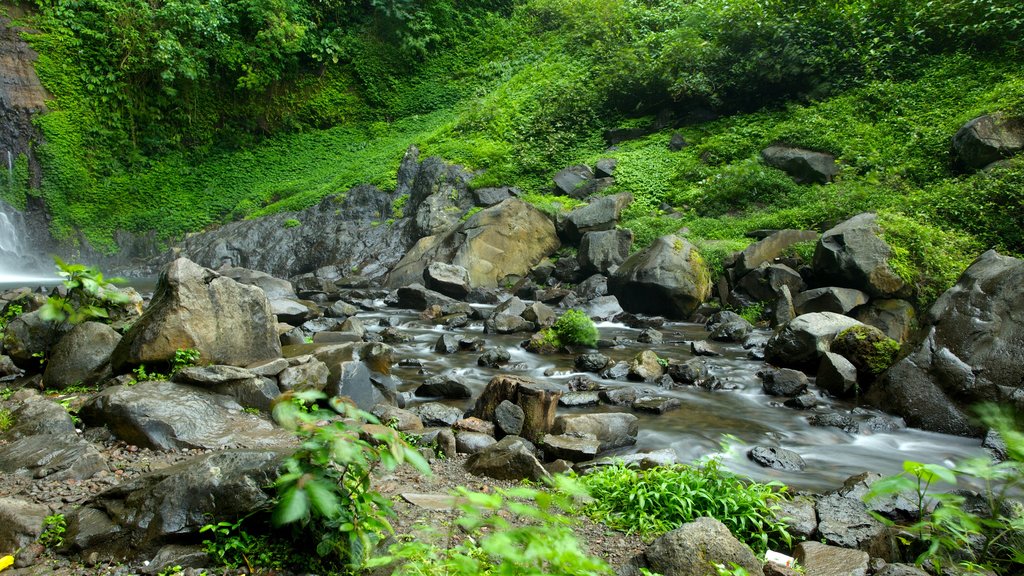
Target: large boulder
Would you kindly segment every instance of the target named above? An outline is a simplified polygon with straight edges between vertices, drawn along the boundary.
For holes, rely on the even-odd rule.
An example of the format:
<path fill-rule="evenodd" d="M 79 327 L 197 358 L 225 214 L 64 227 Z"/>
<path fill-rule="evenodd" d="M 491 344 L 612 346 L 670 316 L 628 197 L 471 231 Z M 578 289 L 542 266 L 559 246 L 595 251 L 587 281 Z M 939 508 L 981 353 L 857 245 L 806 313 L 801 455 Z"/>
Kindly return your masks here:
<path fill-rule="evenodd" d="M 605 412 L 606 413 L 564 415 L 556 417 L 552 430 L 552 434 L 596 439 L 599 443 L 598 450 L 602 452 L 608 450 L 634 445 L 637 440 L 639 419 L 634 415 L 627 413 Z"/>
<path fill-rule="evenodd" d="M 2 497 L 0 501 L 0 551 L 18 551 L 35 543 L 43 530 L 46 517 L 51 514 L 48 506 L 14 498 Z"/>
<path fill-rule="evenodd" d="M 971 405 L 988 401 L 1015 406 L 1018 411 L 1024 411 L 1024 386 L 1021 379 L 1020 359 L 1024 353 L 1024 261 L 989 251 L 983 254 L 963 273 L 954 286 L 940 297 L 930 309 L 923 323 L 924 339 L 917 349 L 886 372 L 872 389 L 869 398 L 874 404 L 903 416 L 908 425 L 934 431 L 971 436 L 982 431 L 968 417 Z"/>
<path fill-rule="evenodd" d="M 620 229 L 587 232 L 583 235 L 577 255 L 581 273 L 586 275 L 611 273 L 628 257 L 630 248 L 633 242 L 633 235 L 630 230 Z"/>
<path fill-rule="evenodd" d="M 47 354 L 60 338 L 62 332 L 57 324 L 42 319 L 38 310 L 19 315 L 8 323 L 3 334 L 3 348 L 14 364 L 21 368 L 28 369 L 37 369 L 39 365 L 39 357 Z"/>
<path fill-rule="evenodd" d="M 633 200 L 632 194 L 626 192 L 609 196 L 601 197 L 596 199 L 587 205 L 573 210 L 567 215 L 562 225 L 561 231 L 565 239 L 570 242 L 577 242 L 588 232 L 610 230 L 614 229 L 623 210 L 631 204 Z"/>
<path fill-rule="evenodd" d="M 115 371 L 129 365 L 167 363 L 178 349 L 189 348 L 197 349 L 203 362 L 241 366 L 279 357 L 281 352 L 275 319 L 263 290 L 258 287 L 243 285 L 181 257 L 170 263 L 161 274 L 152 301 L 144 313 L 124 336 L 112 354 L 111 365 Z"/>
<path fill-rule="evenodd" d="M 736 539 L 725 525 L 713 518 L 701 517 L 665 534 L 653 542 L 644 554 L 648 568 L 665 576 L 717 576 L 715 564 L 720 564 L 729 567 L 734 563 L 743 568 L 752 576 L 760 576 L 764 574 L 761 564 L 754 555 L 750 548 Z"/>
<path fill-rule="evenodd" d="M 953 137 L 951 150 L 955 163 L 964 169 L 971 170 L 982 168 L 1024 150 L 1024 117 L 1016 117 L 997 112 L 973 119 L 959 129 Z"/>
<path fill-rule="evenodd" d="M 795 244 L 808 241 L 816 241 L 819 236 L 818 232 L 805 230 L 785 229 L 773 233 L 761 240 L 752 244 L 739 253 L 734 265 L 734 269 L 737 276 L 741 276 L 754 269 L 763 263 L 769 263 L 781 255 L 789 248 Z"/>
<path fill-rule="evenodd" d="M 768 362 L 782 366 L 802 367 L 816 362 L 824 353 L 829 351 L 832 342 L 839 333 L 853 326 L 863 325 L 852 318 L 831 312 L 816 312 L 799 316 L 786 324 L 768 340 L 765 350 L 765 357 Z"/>
<path fill-rule="evenodd" d="M 530 205 L 516 198 L 511 198 L 497 205 L 478 212 L 450 232 L 420 239 L 393 268 L 387 279 L 387 286 L 398 287 L 421 281 L 424 269 L 432 262 L 443 262 L 461 266 L 468 271 L 470 283 L 473 288 L 498 286 L 504 278 L 510 275 L 524 276 L 542 259 L 556 250 L 560 245 L 554 226 L 548 217 Z"/>
<path fill-rule="evenodd" d="M 710 273 L 705 262 L 693 245 L 683 238 L 673 235 L 668 235 L 659 238 L 646 249 L 634 254 L 624 262 L 610 279 L 609 289 L 619 300 L 624 309 L 631 312 L 663 315 L 678 319 L 687 319 L 698 306 L 710 296 L 711 290 Z"/>
<path fill-rule="evenodd" d="M 63 389 L 73 385 L 93 386 L 109 373 L 109 360 L 122 336 L 106 324 L 95 322 L 85 322 L 76 326 L 60 340 L 54 348 L 47 362 L 43 377 L 43 383 L 46 388 Z"/>
<path fill-rule="evenodd" d="M 874 213 L 862 213 L 841 223 L 824 233 L 816 247 L 813 259 L 813 267 L 816 279 L 831 285 L 861 290 L 873 297 L 889 298 L 908 296 L 912 289 L 890 267 L 888 261 L 892 250 L 881 237 L 882 229 Z"/>
<path fill-rule="evenodd" d="M 831 154 L 787 146 L 775 145 L 762 150 L 761 155 L 766 164 L 785 172 L 798 183 L 805 184 L 815 183 L 824 184 L 830 182 L 839 172 L 839 167 Z"/>
<path fill-rule="evenodd" d="M 470 279 L 468 271 L 464 267 L 440 262 L 432 262 L 424 271 L 424 282 L 426 287 L 456 299 L 463 299 L 470 293 Z"/>

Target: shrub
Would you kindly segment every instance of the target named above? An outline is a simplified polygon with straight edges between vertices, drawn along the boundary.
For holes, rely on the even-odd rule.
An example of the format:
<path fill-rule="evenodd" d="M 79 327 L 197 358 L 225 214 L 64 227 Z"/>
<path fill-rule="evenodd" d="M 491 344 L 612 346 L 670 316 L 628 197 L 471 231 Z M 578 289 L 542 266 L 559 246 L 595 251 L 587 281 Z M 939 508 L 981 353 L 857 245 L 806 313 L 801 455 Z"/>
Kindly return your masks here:
<path fill-rule="evenodd" d="M 783 496 L 786 487 L 778 483 L 762 484 L 745 480 L 721 468 L 717 460 L 711 459 L 698 466 L 676 465 L 640 470 L 623 464 L 601 468 L 581 478 L 581 482 L 595 500 L 584 509 L 590 516 L 616 529 L 639 533 L 643 538 L 653 538 L 703 516 L 713 517 L 724 523 L 737 538 L 762 553 L 767 549 L 789 549 L 790 537 L 785 526 L 775 515 L 776 504 Z"/>
<path fill-rule="evenodd" d="M 5 432 L 13 426 L 14 420 L 12 412 L 9 409 L 3 408 L 0 411 L 0 433 Z"/>
<path fill-rule="evenodd" d="M 594 322 L 581 310 L 571 309 L 561 315 L 551 327 L 559 342 L 564 345 L 583 345 L 592 347 L 596 346 L 599 334 Z"/>
<path fill-rule="evenodd" d="M 111 283 L 123 281 L 119 278 L 107 279 L 97 269 L 78 264 L 68 264 L 59 258 L 55 257 L 58 273 L 63 278 L 62 283 L 67 289 L 66 296 L 52 295 L 40 310 L 40 317 L 45 320 L 75 324 L 94 319 L 108 319 L 112 310 L 118 305 L 128 302 L 129 297 L 113 287 Z"/>

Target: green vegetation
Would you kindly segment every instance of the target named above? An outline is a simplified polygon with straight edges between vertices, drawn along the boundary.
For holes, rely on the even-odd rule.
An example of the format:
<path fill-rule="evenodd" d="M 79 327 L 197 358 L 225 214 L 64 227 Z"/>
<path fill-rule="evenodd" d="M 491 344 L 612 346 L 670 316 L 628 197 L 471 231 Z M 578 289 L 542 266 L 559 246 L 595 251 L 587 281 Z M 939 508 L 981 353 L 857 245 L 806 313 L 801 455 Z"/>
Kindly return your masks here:
<path fill-rule="evenodd" d="M 561 315 L 550 328 L 560 343 L 566 345 L 581 345 L 593 347 L 597 345 L 599 334 L 594 322 L 584 312 L 572 308 Z"/>
<path fill-rule="evenodd" d="M 283 228 L 293 228 L 301 226 L 301 222 L 296 219 L 286 219 L 283 223 Z"/>
<path fill-rule="evenodd" d="M 14 425 L 14 420 L 12 412 L 6 408 L 2 408 L 0 411 L 0 433 L 5 432 L 9 429 Z"/>
<path fill-rule="evenodd" d="M 55 514 L 46 517 L 43 525 L 43 529 L 38 539 L 39 543 L 49 548 L 59 548 L 63 546 L 64 542 L 64 537 L 67 527 L 67 521 L 64 514 Z"/>
<path fill-rule="evenodd" d="M 917 503 L 917 521 L 908 526 L 902 526 L 901 533 L 910 534 L 914 540 L 904 542 L 912 554 L 917 554 L 918 565 L 929 562 L 938 570 L 954 565 L 972 572 L 988 572 L 998 574 L 1018 574 L 1024 566 L 1024 510 L 1013 498 L 1024 484 L 1024 437 L 1009 411 L 991 405 L 982 407 L 980 411 L 982 421 L 998 433 L 1006 446 L 1006 460 L 997 463 L 987 456 L 969 460 L 951 468 L 936 464 L 926 464 L 910 461 L 904 462 L 904 473 L 880 480 L 873 484 L 865 500 L 901 494 L 909 496 Z M 973 498 L 960 491 L 936 490 L 936 483 L 955 485 L 962 481 L 973 486 L 982 486 L 980 497 Z M 893 524 L 891 520 L 879 517 L 882 521 Z"/>
<path fill-rule="evenodd" d="M 95 319 L 109 319 L 111 313 L 116 307 L 129 301 L 129 297 L 111 284 L 122 281 L 118 278 L 105 279 L 102 273 L 94 268 L 79 264 L 67 264 L 58 257 L 54 257 L 62 283 L 67 290 L 65 297 L 58 294 L 50 296 L 40 311 L 40 318 L 56 322 L 67 322 L 73 325 Z"/>
<path fill-rule="evenodd" d="M 4 331 L 9 323 L 14 319 L 23 313 L 23 307 L 19 304 L 13 302 L 6 305 L 0 318 L 0 334 Z"/>
<path fill-rule="evenodd" d="M 777 483 L 762 484 L 745 480 L 721 468 L 718 460 L 710 459 L 699 465 L 677 465 L 640 470 L 624 465 L 604 467 L 581 478 L 581 482 L 595 500 L 584 509 L 591 517 L 616 529 L 638 533 L 646 539 L 651 539 L 702 516 L 713 517 L 725 524 L 736 537 L 761 553 L 768 549 L 789 549 L 790 537 L 784 525 L 775 515 L 775 505 L 783 496 L 785 487 Z"/>

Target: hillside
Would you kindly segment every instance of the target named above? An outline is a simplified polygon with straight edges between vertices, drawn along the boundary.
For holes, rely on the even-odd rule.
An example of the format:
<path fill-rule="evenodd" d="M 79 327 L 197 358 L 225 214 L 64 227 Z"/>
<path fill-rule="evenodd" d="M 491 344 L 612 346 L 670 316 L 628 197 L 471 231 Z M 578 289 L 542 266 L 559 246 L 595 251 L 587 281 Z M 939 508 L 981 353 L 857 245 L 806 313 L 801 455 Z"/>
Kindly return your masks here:
<path fill-rule="evenodd" d="M 53 98 L 47 115 L 37 117 L 42 183 L 30 189 L 23 159 L 2 197 L 24 207 L 28 195 L 42 197 L 52 216 L 51 233 L 70 243 L 81 235 L 99 250 L 115 252 L 114 231 L 155 232 L 163 242 L 227 221 L 306 207 L 361 182 L 393 187 L 397 164 L 408 145 L 479 171 L 473 186 L 517 185 L 533 203 L 552 211 L 551 176 L 562 167 L 616 157 L 616 184 L 605 192 L 631 191 L 636 198 L 622 225 L 633 230 L 640 248 L 660 234 L 685 228 L 713 263 L 747 242 L 742 234 L 756 228 L 806 227 L 820 229 L 863 210 L 880 211 L 902 275 L 926 283 L 925 298 L 943 290 L 983 247 L 1019 254 L 1024 250 L 1024 168 L 1018 163 L 996 171 L 961 175 L 949 161 L 949 139 L 964 122 L 990 111 L 1024 114 L 1024 8 L 1009 0 L 974 2 L 851 2 L 803 5 L 781 0 L 608 1 L 528 0 L 501 2 L 378 0 L 369 3 L 253 0 L 207 6 L 194 0 L 147 2 L 42 0 L 17 19 L 37 32 L 25 36 L 39 53 L 36 69 Z M 844 167 L 834 184 L 801 186 L 759 160 L 759 150 L 776 142 L 833 153 Z M 673 153 L 666 144 L 677 131 L 688 145 Z M 634 136 L 608 148 L 614 134 Z"/>

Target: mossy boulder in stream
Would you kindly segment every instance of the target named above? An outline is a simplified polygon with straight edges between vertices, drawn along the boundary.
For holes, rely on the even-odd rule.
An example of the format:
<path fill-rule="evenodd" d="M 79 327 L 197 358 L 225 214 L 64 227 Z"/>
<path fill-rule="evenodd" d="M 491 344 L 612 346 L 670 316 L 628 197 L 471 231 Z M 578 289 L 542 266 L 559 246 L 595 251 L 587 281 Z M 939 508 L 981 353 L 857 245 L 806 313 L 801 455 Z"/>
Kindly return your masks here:
<path fill-rule="evenodd" d="M 862 324 L 858 324 L 844 330 L 837 335 L 831 346 L 831 351 L 844 357 L 856 368 L 861 379 L 872 378 L 880 374 L 890 367 L 895 361 L 900 349 L 899 343 L 885 335 L 880 329 Z"/>

